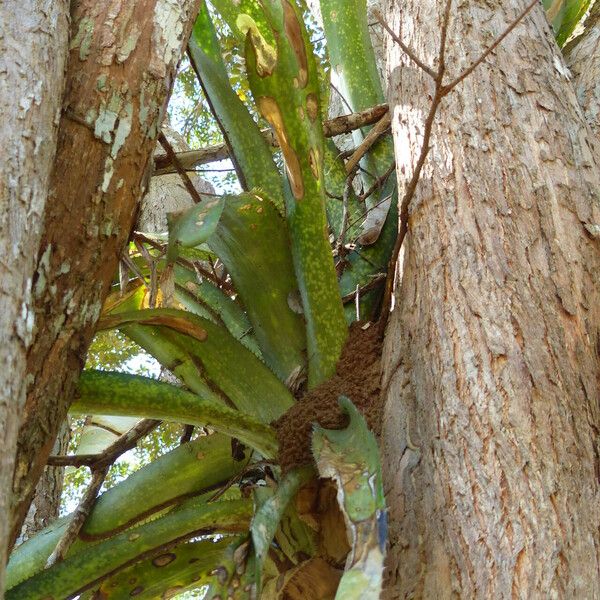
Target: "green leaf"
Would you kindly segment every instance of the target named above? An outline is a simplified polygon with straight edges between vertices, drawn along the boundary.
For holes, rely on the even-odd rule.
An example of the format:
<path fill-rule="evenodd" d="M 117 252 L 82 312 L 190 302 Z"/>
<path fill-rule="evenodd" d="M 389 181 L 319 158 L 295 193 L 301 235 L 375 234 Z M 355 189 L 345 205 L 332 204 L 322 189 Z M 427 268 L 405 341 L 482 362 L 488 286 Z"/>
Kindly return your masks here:
<path fill-rule="evenodd" d="M 176 284 L 175 297 L 185 309 L 198 315 L 203 316 L 198 309 L 202 307 L 214 317 L 213 321 L 223 323 L 230 333 L 256 355 L 262 357 L 260 349 L 253 333 L 252 326 L 242 306 L 209 281 L 205 279 L 199 282 L 197 274 L 175 263 L 174 270 Z"/>
<path fill-rule="evenodd" d="M 190 588 L 196 588 L 209 584 L 218 577 L 222 579 L 235 573 L 234 553 L 243 537 L 229 536 L 219 541 L 209 540 L 181 544 L 165 553 L 158 559 L 146 559 L 131 566 L 102 582 L 100 586 L 82 594 L 81 600 L 92 600 L 96 598 L 111 600 L 134 597 L 138 600 L 153 600 L 157 598 L 169 598 Z"/>
<path fill-rule="evenodd" d="M 556 36 L 557 42 L 561 47 L 566 43 L 577 26 L 585 15 L 591 3 L 591 0 L 543 0 L 543 4 L 548 18 L 552 24 Z"/>
<path fill-rule="evenodd" d="M 352 550 L 336 595 L 339 600 L 379 599 L 381 592 L 387 530 L 387 520 L 378 445 L 363 417 L 348 398 L 340 397 L 340 405 L 350 418 L 349 426 L 343 430 L 327 430 L 315 425 L 313 436 L 313 452 L 321 478 L 332 478 L 337 483 L 339 504 L 345 519 L 352 544 Z"/>
<path fill-rule="evenodd" d="M 208 426 L 217 431 L 236 438 L 259 451 L 267 458 L 274 458 L 277 452 L 277 441 L 272 428 L 252 418 L 213 400 L 207 400 L 178 387 L 148 378 L 135 375 L 97 371 L 85 371 L 78 382 L 78 397 L 71 406 L 70 412 L 78 414 L 102 413 L 121 416 L 135 416 L 173 421 L 200 426 Z"/>
<path fill-rule="evenodd" d="M 264 500 L 264 496 L 269 492 L 264 488 L 259 488 L 258 492 L 263 491 L 257 498 L 257 507 L 250 528 L 256 562 L 255 567 L 255 580 L 258 596 L 260 596 L 262 572 L 266 561 L 271 544 L 288 505 L 300 487 L 308 482 L 314 475 L 313 467 L 303 467 L 291 471 L 283 477 L 274 493 Z M 263 502 L 259 496 L 263 497 Z"/>
<path fill-rule="evenodd" d="M 71 597 L 93 585 L 95 581 L 125 567 L 139 557 L 164 556 L 169 545 L 178 540 L 209 532 L 242 532 L 247 528 L 252 514 L 252 503 L 248 500 L 235 500 L 207 503 L 202 498 L 192 498 L 183 502 L 175 509 L 160 518 L 122 533 L 76 553 L 72 553 L 64 560 L 30 578 L 8 591 L 6 596 L 7 600 L 38 600 L 42 598 L 62 598 Z"/>
<path fill-rule="evenodd" d="M 272 203 L 258 194 L 245 193 L 238 196 L 228 196 L 224 198 L 225 205 L 218 224 L 209 237 L 203 239 L 220 258 L 231 277 L 245 307 L 264 360 L 282 381 L 288 381 L 302 370 L 305 364 L 306 337 L 301 317 L 290 308 L 290 299 L 298 289 L 290 252 L 286 223 Z M 193 227 L 196 212 L 191 212 L 189 216 L 185 213 L 178 217 L 182 228 Z M 182 225 L 188 218 L 192 225 Z"/>
<path fill-rule="evenodd" d="M 366 0 L 320 0 L 321 10 L 331 68 L 339 79 L 341 93 L 355 113 L 385 102 L 385 98 L 378 71 L 369 31 Z M 382 176 L 394 159 L 393 145 L 389 137 L 383 137 L 368 153 L 365 165 L 368 171 L 376 176 Z M 371 127 L 353 132 L 353 136 L 356 147 L 362 140 L 363 136 Z M 368 176 L 364 179 L 367 187 L 374 182 Z"/>
<path fill-rule="evenodd" d="M 269 196 L 281 211 L 283 207 L 283 189 L 281 176 L 273 159 L 271 149 L 248 111 L 231 86 L 210 15 L 206 3 L 203 3 L 189 42 L 190 58 L 195 67 L 205 93 L 221 129 L 232 151 L 242 187 L 247 191 L 259 189 Z"/>
<path fill-rule="evenodd" d="M 196 367 L 198 375 L 208 383 L 211 389 L 218 390 L 216 397 L 264 423 L 270 423 L 293 405 L 294 400 L 289 391 L 259 359 L 235 339 L 222 327 L 188 312 L 172 309 L 154 309 L 113 314 L 100 320 L 98 328 L 120 328 L 127 334 L 131 323 L 143 328 L 141 332 L 159 344 L 164 340 L 189 357 L 188 366 Z M 155 349 L 135 330 L 133 340 L 153 355 Z M 205 394 L 192 390 L 201 395 Z"/>
<path fill-rule="evenodd" d="M 288 0 L 261 3 L 265 12 L 260 15 L 240 15 L 236 21 L 246 29 L 246 60 L 249 82 L 261 114 L 270 124 L 280 145 L 285 163 L 288 182 L 286 186 L 286 212 L 292 245 L 292 254 L 307 327 L 308 371 L 309 388 L 317 385 L 332 375 L 347 333 L 327 229 L 323 172 L 324 140 L 320 111 L 318 75 L 315 60 L 304 24 L 296 6 Z M 271 38 L 275 40 L 275 49 L 268 46 Z M 247 6 L 243 2 L 240 11 Z"/>
<path fill-rule="evenodd" d="M 189 247 L 195 247 L 208 240 L 215 231 L 223 210 L 225 202 L 224 198 L 218 198 L 195 205 L 187 210 L 180 213 L 170 213 L 168 216 L 169 238 L 168 260 L 174 261 L 178 254 L 178 246 Z"/>
<path fill-rule="evenodd" d="M 340 91 L 354 112 L 361 111 L 385 101 L 369 32 L 366 0 L 320 0 L 323 23 L 332 70 L 339 79 Z M 347 264 L 340 280 L 341 295 L 346 295 L 371 282 L 373 276 L 387 271 L 388 263 L 396 241 L 398 221 L 398 203 L 396 179 L 393 173 L 385 184 L 365 201 L 367 209 L 374 210 L 387 199 L 391 198 L 390 208 L 381 231 L 365 236 L 373 238 L 358 245 L 346 258 Z M 365 187 L 370 187 L 374 182 L 370 174 L 380 177 L 385 174 L 394 160 L 393 142 L 387 136 L 380 139 L 368 152 L 362 163 L 368 173 L 361 173 Z M 361 319 L 374 319 L 374 310 L 379 303 L 381 290 L 374 290 L 360 297 Z M 369 128 L 353 132 L 355 145 L 359 145 Z M 351 322 L 356 319 L 354 306 L 348 306 L 346 310 L 347 320 Z"/>
<path fill-rule="evenodd" d="M 79 540 L 71 547 L 69 554 L 78 552 L 93 540 L 105 538 L 177 502 L 183 497 L 214 488 L 228 481 L 245 467 L 248 462 L 235 460 L 232 456 L 230 438 L 220 435 L 210 435 L 187 443 L 164 455 L 134 473 L 125 480 L 101 495 L 96 502 L 82 529 Z M 66 529 L 70 516 L 57 521 L 15 549 L 11 555 L 7 569 L 7 588 L 11 588 L 43 569 L 47 560 Z"/>

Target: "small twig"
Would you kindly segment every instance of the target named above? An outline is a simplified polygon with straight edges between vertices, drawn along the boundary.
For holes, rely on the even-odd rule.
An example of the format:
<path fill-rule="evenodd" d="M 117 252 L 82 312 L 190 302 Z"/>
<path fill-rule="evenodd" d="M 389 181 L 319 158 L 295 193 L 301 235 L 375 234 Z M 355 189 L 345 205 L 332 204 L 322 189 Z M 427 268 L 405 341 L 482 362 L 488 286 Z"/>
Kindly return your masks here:
<path fill-rule="evenodd" d="M 72 544 L 77 538 L 82 527 L 90 513 L 93 507 L 99 491 L 106 477 L 109 467 L 107 464 L 92 471 L 92 479 L 82 498 L 74 512 L 70 522 L 66 530 L 53 551 L 48 558 L 46 564 L 46 569 L 63 560 Z"/>
<path fill-rule="evenodd" d="M 211 281 L 228 293 L 234 293 L 235 291 L 234 287 L 228 283 L 215 276 L 207 269 L 198 264 L 197 261 L 192 262 L 184 258 L 178 257 L 176 260 L 177 263 L 187 268 L 195 271 L 207 279 Z M 156 249 L 164 253 L 166 249 L 167 245 L 149 237 L 140 232 L 134 232 L 132 237 L 151 246 Z"/>
<path fill-rule="evenodd" d="M 339 89 L 330 81 L 330 86 L 338 95 L 349 111 L 352 112 L 352 108 L 349 103 Z"/>
<path fill-rule="evenodd" d="M 356 290 L 347 294 L 342 297 L 342 302 L 345 304 L 349 303 L 355 300 L 357 296 L 361 296 L 370 291 L 378 287 L 386 278 L 386 273 L 380 273 L 373 276 L 371 281 L 364 285 L 360 287 Z"/>
<path fill-rule="evenodd" d="M 377 20 L 400 47 L 407 56 L 422 70 L 435 80 L 437 77 L 437 73 L 418 58 L 415 52 L 401 40 L 401 39 L 389 26 L 385 21 L 379 10 L 375 9 L 372 13 Z"/>
<path fill-rule="evenodd" d="M 179 174 L 188 192 L 195 203 L 199 203 L 203 201 L 200 195 L 193 184 L 186 171 L 182 166 L 177 157 L 175 152 L 163 132 L 159 133 L 159 141 Z"/>
<path fill-rule="evenodd" d="M 348 208 L 349 200 L 353 187 L 353 182 L 358 171 L 355 165 L 354 170 L 349 174 L 346 180 L 343 195 L 343 201 L 342 220 L 339 235 L 335 247 L 336 253 L 340 258 L 342 264 L 343 260 L 344 247 L 345 239 L 348 227 Z"/>
<path fill-rule="evenodd" d="M 194 425 L 186 424 L 184 428 L 183 432 L 180 438 L 180 445 L 190 442 L 194 431 Z"/>
<path fill-rule="evenodd" d="M 382 117 L 368 133 L 349 159 L 345 165 L 347 174 L 352 173 L 357 167 L 362 158 L 384 133 L 389 130 L 391 123 L 391 118 L 389 112 Z"/>
<path fill-rule="evenodd" d="M 137 279 L 138 279 L 148 288 L 150 288 L 145 278 L 141 272 L 126 251 L 122 256 L 121 261 L 133 272 Z"/>
<path fill-rule="evenodd" d="M 101 453 L 97 454 L 57 456 L 50 456 L 46 463 L 51 466 L 70 466 L 79 467 L 86 466 L 94 469 L 98 469 L 113 464 L 121 455 L 135 447 L 140 440 L 157 427 L 160 421 L 151 419 L 144 419 L 137 424 L 131 429 L 122 435 Z"/>
<path fill-rule="evenodd" d="M 393 161 L 391 165 L 381 177 L 379 177 L 369 189 L 357 197 L 359 201 L 364 201 L 373 194 L 376 190 L 380 188 L 393 172 L 395 168 L 395 161 Z"/>
<path fill-rule="evenodd" d="M 380 200 L 375 204 L 366 210 L 353 221 L 349 224 L 348 229 L 350 229 L 368 216 L 369 213 L 377 208 L 386 202 L 391 198 L 392 194 L 389 194 Z"/>
<path fill-rule="evenodd" d="M 441 86 L 443 79 L 446 69 L 446 59 L 447 35 L 450 22 L 450 15 L 452 3 L 453 0 L 447 0 L 443 17 L 440 36 L 440 45 L 438 57 L 438 68 L 436 80 Z"/>

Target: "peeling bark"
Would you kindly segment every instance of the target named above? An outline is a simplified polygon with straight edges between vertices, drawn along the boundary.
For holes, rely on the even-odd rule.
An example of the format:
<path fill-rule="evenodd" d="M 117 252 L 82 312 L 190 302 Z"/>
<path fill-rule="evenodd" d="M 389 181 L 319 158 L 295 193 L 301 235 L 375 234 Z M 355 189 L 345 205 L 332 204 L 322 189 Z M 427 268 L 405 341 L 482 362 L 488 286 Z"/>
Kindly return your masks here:
<path fill-rule="evenodd" d="M 387 598 L 600 598 L 599 461 L 600 222 L 598 146 L 584 119 L 562 58 L 539 6 L 480 67 L 444 100 L 434 124 L 430 156 L 411 207 L 401 284 L 388 328 L 384 355 L 386 396 L 383 442 L 391 543 Z M 388 47 L 389 90 L 399 181 L 405 180 L 418 156 L 432 81 L 412 65 L 396 46 Z M 476 59 L 526 5 L 523 0 L 500 3 L 475 0 L 454 3 L 449 33 L 447 82 Z M 444 0 L 389 0 L 389 22 L 421 59 L 435 67 Z"/>
<path fill-rule="evenodd" d="M 68 37 L 68 3 L 64 0 L 4 0 L 0 5 L 0 202 L 0 345 L 0 446 L 0 541 L 8 538 L 10 497 L 19 422 L 25 399 L 26 354 L 32 339 L 33 316 L 31 286 L 39 244 L 50 173 L 55 154 L 59 111 L 63 93 Z M 0 544 L 0 597 L 4 586 L 4 567 L 6 560 L 6 544 Z"/>
<path fill-rule="evenodd" d="M 71 7 L 72 30 L 63 113 L 60 123 L 57 156 L 52 170 L 49 200 L 33 286 L 35 309 L 34 341 L 27 358 L 28 391 L 20 434 L 14 481 L 14 496 L 11 514 L 11 545 L 20 530 L 32 496 L 59 427 L 65 417 L 101 308 L 116 270 L 119 257 L 135 221 L 138 202 L 146 187 L 152 164 L 152 154 L 181 52 L 185 45 L 201 0 L 103 0 L 76 0 Z"/>

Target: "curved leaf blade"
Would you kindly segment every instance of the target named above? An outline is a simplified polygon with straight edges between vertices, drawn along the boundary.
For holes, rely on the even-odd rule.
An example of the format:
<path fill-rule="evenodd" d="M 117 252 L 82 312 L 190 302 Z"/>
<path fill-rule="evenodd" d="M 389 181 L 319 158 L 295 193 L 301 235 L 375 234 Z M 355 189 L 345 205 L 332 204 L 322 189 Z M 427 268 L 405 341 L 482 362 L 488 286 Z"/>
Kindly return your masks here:
<path fill-rule="evenodd" d="M 172 385 L 145 377 L 129 374 L 98 371 L 84 371 L 78 383 L 78 397 L 70 407 L 72 413 L 87 414 L 91 412 L 111 414 L 117 416 L 137 416 L 209 427 L 221 433 L 231 436 L 256 449 L 267 458 L 274 458 L 277 452 L 277 442 L 272 428 L 246 415 L 212 400 L 206 400 L 190 392 Z"/>

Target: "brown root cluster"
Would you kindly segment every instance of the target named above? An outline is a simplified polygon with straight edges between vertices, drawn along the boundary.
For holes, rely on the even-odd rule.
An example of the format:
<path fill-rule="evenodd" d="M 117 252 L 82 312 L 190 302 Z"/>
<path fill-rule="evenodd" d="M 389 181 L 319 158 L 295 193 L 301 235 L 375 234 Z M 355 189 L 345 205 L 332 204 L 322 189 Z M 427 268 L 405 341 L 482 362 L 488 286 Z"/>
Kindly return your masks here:
<path fill-rule="evenodd" d="M 380 381 L 381 375 L 381 350 L 382 340 L 377 326 L 373 324 L 365 329 L 363 323 L 355 323 L 351 326 L 349 336 L 336 367 L 336 373 L 332 378 L 306 393 L 296 404 L 274 423 L 279 441 L 279 462 L 284 472 L 313 461 L 311 443 L 313 424 L 317 423 L 327 429 L 340 429 L 347 426 L 347 418 L 340 409 L 338 400 L 341 395 L 347 396 L 362 413 L 370 429 L 378 436 L 381 430 L 382 406 Z"/>

